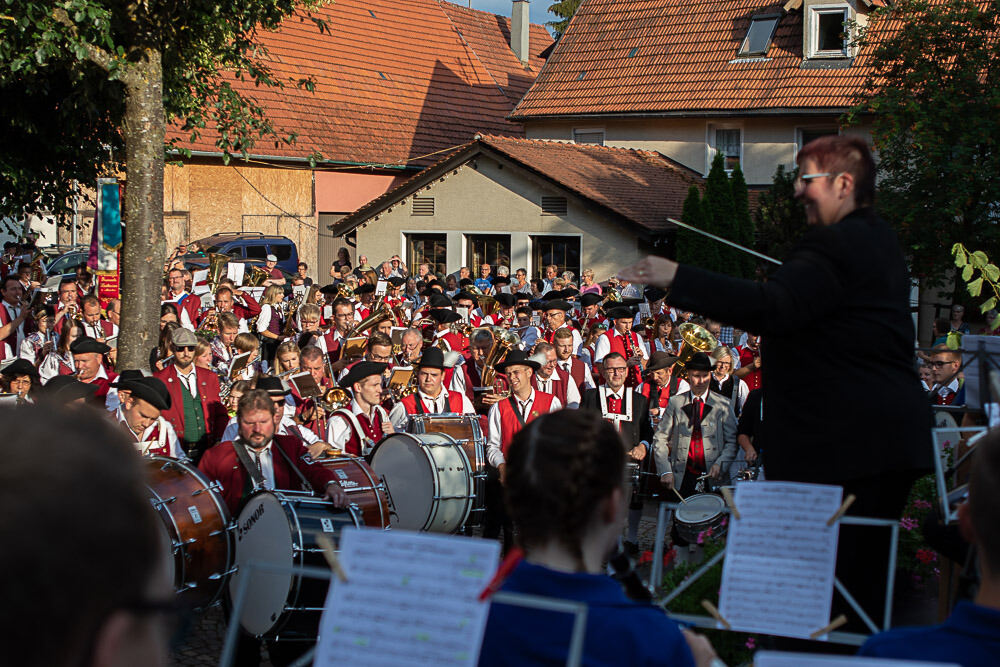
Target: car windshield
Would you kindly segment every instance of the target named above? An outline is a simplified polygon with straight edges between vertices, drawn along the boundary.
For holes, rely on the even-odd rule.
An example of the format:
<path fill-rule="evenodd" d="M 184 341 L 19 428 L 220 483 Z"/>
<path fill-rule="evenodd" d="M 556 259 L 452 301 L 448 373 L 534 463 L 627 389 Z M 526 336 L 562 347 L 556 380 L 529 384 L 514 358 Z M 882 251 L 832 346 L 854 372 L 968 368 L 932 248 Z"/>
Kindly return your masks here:
<path fill-rule="evenodd" d="M 204 251 L 206 254 L 211 253 L 218 253 L 222 252 L 222 244 L 217 244 L 207 247 Z"/>
<path fill-rule="evenodd" d="M 87 256 L 82 253 L 74 253 L 61 256 L 56 260 L 47 268 L 47 273 L 52 274 L 58 273 L 60 274 L 70 272 L 80 265 L 86 263 Z"/>

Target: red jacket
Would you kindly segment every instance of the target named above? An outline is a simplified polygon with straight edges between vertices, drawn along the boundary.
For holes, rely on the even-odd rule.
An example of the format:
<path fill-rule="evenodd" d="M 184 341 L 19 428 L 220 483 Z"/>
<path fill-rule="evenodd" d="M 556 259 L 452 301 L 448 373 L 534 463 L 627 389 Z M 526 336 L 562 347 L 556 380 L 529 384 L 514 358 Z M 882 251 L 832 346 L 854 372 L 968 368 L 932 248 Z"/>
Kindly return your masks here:
<path fill-rule="evenodd" d="M 205 420 L 205 428 L 212 442 L 219 441 L 229 420 L 228 414 L 219 397 L 220 388 L 218 376 L 210 370 L 196 367 L 198 387 L 198 398 L 201 404 Z M 171 398 L 171 407 L 161 412 L 162 417 L 172 424 L 179 438 L 184 439 L 183 391 L 174 365 L 170 365 L 163 370 L 154 373 L 154 377 L 158 378 L 165 383 Z"/>
<path fill-rule="evenodd" d="M 317 495 L 322 495 L 328 483 L 336 480 L 335 473 L 322 465 L 305 463 L 301 458 L 306 452 L 300 439 L 294 436 L 275 435 L 272 442 L 272 456 L 276 488 L 287 490 L 303 490 L 300 478 L 288 465 L 284 457 L 273 449 L 279 446 L 308 481 Z M 228 441 L 213 446 L 206 451 L 199 462 L 198 468 L 212 481 L 219 481 L 222 486 L 221 494 L 230 511 L 235 515 L 240 508 L 245 486 L 248 482 L 249 475 L 240 463 L 232 442 Z"/>
<path fill-rule="evenodd" d="M 258 302 L 248 293 L 243 293 L 242 297 L 235 297 L 233 305 L 233 311 L 236 316 L 249 322 L 249 320 L 261 312 L 261 308 Z M 240 302 L 239 298 L 242 298 L 243 303 Z"/>

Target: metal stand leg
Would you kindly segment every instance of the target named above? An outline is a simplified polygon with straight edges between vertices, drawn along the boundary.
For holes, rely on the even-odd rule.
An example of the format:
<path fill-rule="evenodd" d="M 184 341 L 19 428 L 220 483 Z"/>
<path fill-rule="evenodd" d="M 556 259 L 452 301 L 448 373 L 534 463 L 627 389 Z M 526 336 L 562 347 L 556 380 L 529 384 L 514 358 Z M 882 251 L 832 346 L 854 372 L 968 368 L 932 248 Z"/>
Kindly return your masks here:
<path fill-rule="evenodd" d="M 663 571 L 663 564 L 664 544 L 668 519 L 672 519 L 672 511 L 669 517 L 667 503 L 660 501 L 658 509 L 653 558 L 648 584 L 649 588 L 655 591 L 660 588 L 662 583 Z"/>

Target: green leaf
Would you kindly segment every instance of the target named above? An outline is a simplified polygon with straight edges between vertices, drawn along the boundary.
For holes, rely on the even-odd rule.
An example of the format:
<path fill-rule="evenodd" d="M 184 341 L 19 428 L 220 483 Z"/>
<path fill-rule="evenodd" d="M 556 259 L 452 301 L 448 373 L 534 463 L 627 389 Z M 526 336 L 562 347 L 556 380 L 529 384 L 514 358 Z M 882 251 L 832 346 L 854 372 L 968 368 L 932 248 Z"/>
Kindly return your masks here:
<path fill-rule="evenodd" d="M 991 263 L 983 267 L 982 271 L 986 279 L 991 282 L 996 283 L 1000 278 L 1000 269 L 996 265 Z"/>
<path fill-rule="evenodd" d="M 949 349 L 954 350 L 959 349 L 961 346 L 962 334 L 956 331 L 948 332 L 946 344 Z"/>
<path fill-rule="evenodd" d="M 989 330 L 996 330 L 1000 325 L 1000 313 L 989 323 Z"/>
<path fill-rule="evenodd" d="M 963 251 L 955 250 L 953 252 L 955 265 L 960 268 L 961 268 L 967 265 L 967 254 Z M 960 246 L 960 244 L 956 244 L 956 248 Z"/>
<path fill-rule="evenodd" d="M 989 259 L 985 252 L 980 250 L 972 253 L 971 257 L 971 261 L 973 265 L 977 268 L 981 268 L 989 263 Z"/>
<path fill-rule="evenodd" d="M 998 299 L 996 297 L 992 297 L 983 303 L 980 307 L 980 312 L 985 313 L 990 310 L 996 307 Z"/>
<path fill-rule="evenodd" d="M 964 282 L 969 282 L 973 276 L 974 270 L 972 264 L 966 264 L 962 270 L 961 277 Z"/>
<path fill-rule="evenodd" d="M 974 297 L 978 297 L 981 293 L 983 284 L 983 278 L 981 277 L 967 284 L 967 288 L 970 295 Z"/>

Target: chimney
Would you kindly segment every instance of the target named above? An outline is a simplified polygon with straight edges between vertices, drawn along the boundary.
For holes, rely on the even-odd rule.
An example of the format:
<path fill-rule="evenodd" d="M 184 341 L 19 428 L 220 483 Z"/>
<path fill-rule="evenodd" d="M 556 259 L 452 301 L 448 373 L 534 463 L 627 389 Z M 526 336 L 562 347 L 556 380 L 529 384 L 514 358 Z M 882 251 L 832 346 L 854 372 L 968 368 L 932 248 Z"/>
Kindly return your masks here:
<path fill-rule="evenodd" d="M 513 0 L 510 36 L 510 43 L 512 51 L 522 64 L 527 64 L 530 56 L 529 43 L 530 22 L 529 17 L 529 0 Z"/>

